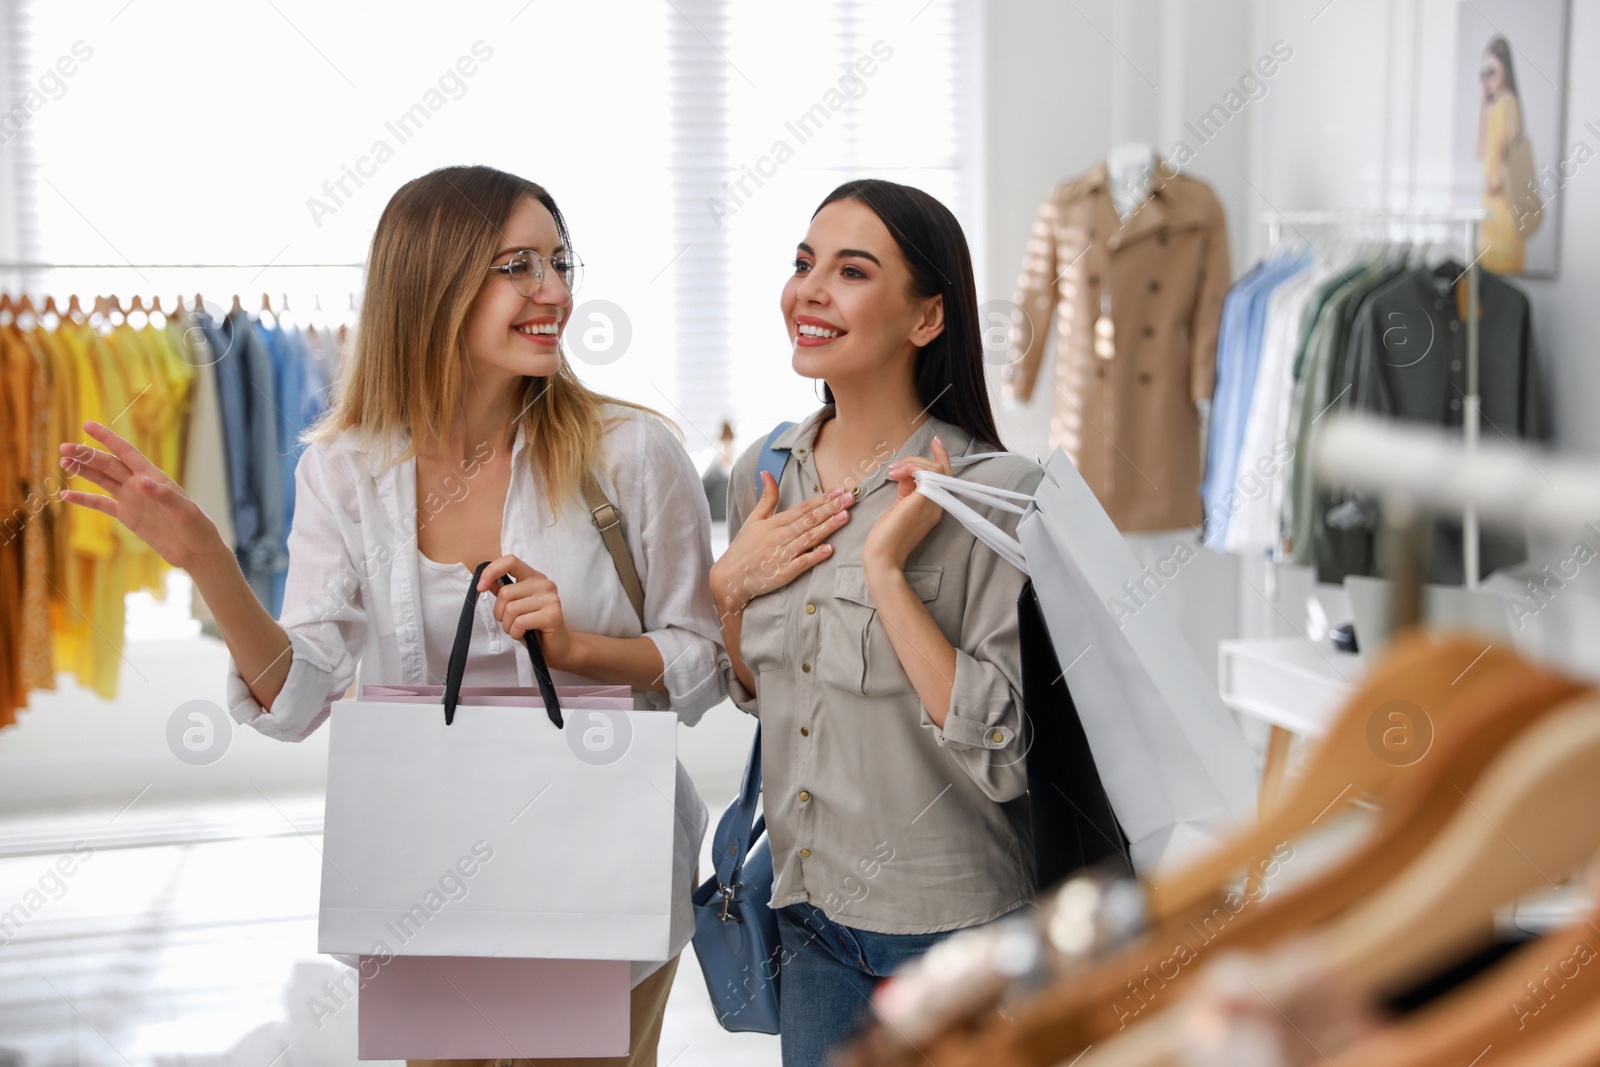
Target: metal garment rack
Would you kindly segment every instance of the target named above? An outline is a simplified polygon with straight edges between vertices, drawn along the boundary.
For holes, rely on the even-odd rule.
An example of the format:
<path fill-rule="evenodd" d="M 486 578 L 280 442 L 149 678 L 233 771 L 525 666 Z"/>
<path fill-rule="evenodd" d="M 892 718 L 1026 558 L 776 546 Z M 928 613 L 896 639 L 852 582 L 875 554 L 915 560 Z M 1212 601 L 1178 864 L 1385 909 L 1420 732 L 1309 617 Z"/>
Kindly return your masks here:
<path fill-rule="evenodd" d="M 1479 225 L 1486 215 L 1480 208 L 1436 211 L 1349 210 L 1269 211 L 1262 216 L 1268 225 L 1270 246 L 1279 245 L 1285 224 L 1297 231 L 1302 227 L 1345 227 L 1376 224 L 1392 226 L 1454 225 L 1462 227 L 1464 254 L 1468 287 L 1467 308 L 1467 387 L 1463 415 L 1463 443 L 1469 459 L 1477 450 L 1481 420 L 1481 404 L 1479 390 L 1480 343 L 1479 336 L 1480 254 L 1478 248 Z M 1471 589 L 1479 586 L 1479 510 L 1475 502 L 1468 502 L 1463 509 L 1463 551 L 1465 588 Z"/>
<path fill-rule="evenodd" d="M 1416 621 L 1420 614 L 1422 515 L 1475 512 L 1493 526 L 1567 536 L 1592 528 L 1593 516 L 1600 513 L 1600 474 L 1591 457 L 1540 452 L 1536 468 L 1525 451 L 1507 442 L 1494 441 L 1471 447 L 1445 430 L 1357 414 L 1339 414 L 1322 427 L 1312 442 L 1312 471 L 1320 483 L 1378 494 L 1385 500 L 1385 526 L 1399 538 L 1396 581 L 1397 621 L 1404 624 Z"/>

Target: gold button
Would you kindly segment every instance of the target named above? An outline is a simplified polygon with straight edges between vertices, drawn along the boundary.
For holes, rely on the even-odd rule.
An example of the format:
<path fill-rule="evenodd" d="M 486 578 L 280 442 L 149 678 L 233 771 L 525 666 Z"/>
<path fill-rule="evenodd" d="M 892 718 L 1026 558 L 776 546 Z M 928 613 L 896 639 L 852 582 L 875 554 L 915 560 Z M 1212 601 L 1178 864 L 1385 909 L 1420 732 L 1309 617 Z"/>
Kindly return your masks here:
<path fill-rule="evenodd" d="M 996 730 L 991 735 L 991 740 L 997 743 L 1004 741 L 1004 735 L 1002 731 Z"/>
<path fill-rule="evenodd" d="M 806 603 L 805 608 L 807 614 L 815 614 L 817 609 L 815 603 Z"/>
<path fill-rule="evenodd" d="M 800 858 L 808 858 L 811 854 L 810 850 L 805 848 L 801 848 L 799 852 Z"/>
<path fill-rule="evenodd" d="M 799 799 L 802 803 L 809 802 L 811 796 L 808 791 L 802 789 L 799 793 Z"/>
<path fill-rule="evenodd" d="M 807 454 L 807 449 L 803 448 L 799 448 L 794 450 L 797 455 L 803 456 Z"/>
<path fill-rule="evenodd" d="M 810 663 L 807 661 L 802 663 L 801 668 L 804 673 L 809 673 L 812 668 Z"/>
<path fill-rule="evenodd" d="M 820 485 L 814 483 L 811 490 L 815 493 L 820 491 Z"/>
<path fill-rule="evenodd" d="M 861 490 L 861 486 L 857 485 L 852 490 L 852 495 L 858 497 L 859 497 Z"/>
<path fill-rule="evenodd" d="M 800 732 L 804 738 L 809 736 L 809 728 L 803 726 L 800 728 Z"/>

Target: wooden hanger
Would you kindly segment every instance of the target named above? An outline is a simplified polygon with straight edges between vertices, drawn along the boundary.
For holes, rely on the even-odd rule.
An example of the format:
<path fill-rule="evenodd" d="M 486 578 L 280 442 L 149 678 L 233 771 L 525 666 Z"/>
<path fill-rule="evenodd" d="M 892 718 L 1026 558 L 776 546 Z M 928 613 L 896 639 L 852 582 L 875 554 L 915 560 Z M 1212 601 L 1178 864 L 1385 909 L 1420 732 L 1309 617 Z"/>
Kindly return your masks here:
<path fill-rule="evenodd" d="M 0 292 L 0 325 L 9 325 L 15 320 L 15 310 L 12 298 L 9 292 Z"/>
<path fill-rule="evenodd" d="M 242 311 L 242 303 L 238 294 L 234 294 L 232 300 L 232 305 L 230 310 L 230 314 L 235 314 Z"/>
<path fill-rule="evenodd" d="M 1372 720 L 1386 716 L 1385 705 L 1395 705 L 1400 712 L 1413 708 L 1436 721 L 1437 704 L 1450 693 L 1453 680 L 1487 660 L 1507 661 L 1513 653 L 1474 637 L 1443 637 L 1432 631 L 1413 629 L 1396 637 L 1374 673 L 1364 678 L 1329 731 L 1314 747 L 1305 770 L 1253 824 L 1181 868 L 1155 876 L 1149 892 L 1148 910 L 1155 922 L 1182 918 L 1214 897 L 1249 867 L 1268 858 L 1279 844 L 1300 834 L 1317 819 L 1326 818 L 1391 781 L 1398 767 L 1375 752 L 1369 736 Z"/>
<path fill-rule="evenodd" d="M 1174 963 L 1176 945 L 1194 946 L 1203 960 L 1215 946 L 1252 947 L 1323 922 L 1357 901 L 1407 863 L 1447 820 L 1451 809 L 1427 806 L 1439 794 L 1458 805 L 1462 796 L 1446 780 L 1469 786 L 1509 738 L 1564 699 L 1585 689 L 1579 683 L 1530 664 L 1474 635 L 1420 635 L 1402 637 L 1357 690 L 1328 737 L 1337 746 L 1353 721 L 1362 726 L 1363 743 L 1353 751 L 1344 746 L 1344 776 L 1335 796 L 1353 792 L 1352 782 L 1384 777 L 1382 818 L 1368 840 L 1313 880 L 1237 908 L 1225 908 L 1221 891 L 1205 898 L 1199 908 L 1154 926 L 1142 941 L 1059 982 L 1035 998 L 952 1035 L 951 1040 L 922 1046 L 939 1063 L 954 1062 L 955 1046 L 976 1043 L 971 1062 L 1056 1063 L 1113 1034 L 1132 1017 L 1145 1018 L 1144 1000 L 1166 1006 L 1198 969 L 1193 956 Z M 1390 700 L 1409 700 L 1435 724 L 1431 749 L 1415 762 L 1388 762 L 1365 739 L 1365 729 Z M 1325 800 L 1310 822 L 1324 827 L 1337 819 L 1337 806 Z M 906 1047 L 885 1031 L 882 1057 L 859 1063 L 896 1063 L 888 1050 Z M 1274 850 L 1302 835 L 1299 827 L 1274 842 Z M 1156 874 L 1156 885 L 1166 890 L 1166 875 Z M 994 1032 L 979 1041 L 984 1024 Z M 920 1054 L 902 1062 L 920 1062 Z"/>
<path fill-rule="evenodd" d="M 1591 860 L 1600 849 L 1600 822 L 1588 816 L 1600 807 L 1600 698 L 1587 694 L 1566 703 L 1513 742 L 1495 762 L 1442 833 L 1400 875 L 1353 910 L 1303 940 L 1295 949 L 1316 962 L 1335 985 L 1373 1003 L 1404 990 L 1442 965 L 1492 941 L 1495 909 Z M 1168 1012 L 1165 1021 L 1134 1041 L 1113 1041 L 1090 1052 L 1081 1067 L 1177 1067 L 1182 1062 L 1181 1035 Z"/>
<path fill-rule="evenodd" d="M 1579 920 L 1523 946 L 1473 982 L 1333 1055 L 1333 1067 L 1430 1067 L 1435 1064 L 1468 1064 L 1491 1046 L 1504 1052 L 1560 1027 L 1561 1023 L 1600 1005 L 1600 909 Z"/>
<path fill-rule="evenodd" d="M 1498 1060 L 1495 1067 L 1600 1067 L 1600 1010 L 1590 1009 L 1551 1033 L 1541 1035 L 1527 1046 L 1517 1048 L 1506 1058 Z"/>
<path fill-rule="evenodd" d="M 1600 796 L 1600 697 L 1578 697 L 1517 738 L 1468 797 L 1470 801 L 1422 856 L 1380 893 L 1317 937 L 1317 948 L 1352 985 L 1381 995 L 1396 992 L 1469 948 L 1491 930 L 1495 909 L 1580 867 L 1600 850 Z"/>
<path fill-rule="evenodd" d="M 82 324 L 86 322 L 88 317 L 84 312 L 82 308 L 77 294 L 74 293 L 69 295 L 69 302 L 67 312 L 67 317 L 77 324 Z"/>
<path fill-rule="evenodd" d="M 40 314 L 41 324 L 46 324 L 46 320 L 51 319 L 46 326 L 51 329 L 56 328 L 65 317 L 63 313 L 56 303 L 52 294 L 47 294 L 44 308 Z"/>
<path fill-rule="evenodd" d="M 135 313 L 144 317 L 144 322 L 148 322 L 148 314 L 143 304 L 142 296 L 136 293 L 132 298 L 128 309 L 123 320 L 133 326 L 132 317 Z M 143 321 L 140 325 L 144 325 Z"/>

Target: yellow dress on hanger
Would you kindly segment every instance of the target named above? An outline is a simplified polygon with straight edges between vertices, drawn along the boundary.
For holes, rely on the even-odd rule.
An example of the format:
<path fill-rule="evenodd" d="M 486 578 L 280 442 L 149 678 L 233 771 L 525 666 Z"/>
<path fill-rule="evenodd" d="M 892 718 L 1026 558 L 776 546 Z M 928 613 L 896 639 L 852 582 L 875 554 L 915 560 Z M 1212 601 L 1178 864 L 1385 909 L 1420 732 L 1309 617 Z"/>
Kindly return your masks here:
<path fill-rule="evenodd" d="M 1482 204 L 1486 217 L 1480 227 L 1479 250 L 1482 255 L 1480 262 L 1485 269 L 1502 274 L 1517 274 L 1523 272 L 1525 263 L 1525 237 L 1517 225 L 1515 213 L 1506 191 L 1508 179 L 1505 162 L 1508 148 L 1522 133 L 1522 119 L 1516 94 L 1501 91 L 1491 103 L 1486 123 L 1483 151 L 1484 194 Z"/>

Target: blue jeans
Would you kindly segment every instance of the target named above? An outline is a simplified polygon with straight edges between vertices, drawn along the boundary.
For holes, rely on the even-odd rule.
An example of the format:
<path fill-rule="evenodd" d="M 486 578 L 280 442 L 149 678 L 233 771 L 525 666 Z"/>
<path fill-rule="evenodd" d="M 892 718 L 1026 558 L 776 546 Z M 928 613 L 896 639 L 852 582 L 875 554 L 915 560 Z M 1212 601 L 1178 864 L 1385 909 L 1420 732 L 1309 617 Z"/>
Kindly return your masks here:
<path fill-rule="evenodd" d="M 825 1067 L 831 1054 L 858 1034 L 869 1017 L 870 998 L 879 981 L 954 932 L 900 935 L 859 930 L 835 923 L 811 903 L 802 903 L 776 909 L 782 950 L 779 995 L 782 1064 L 786 1067 Z"/>

